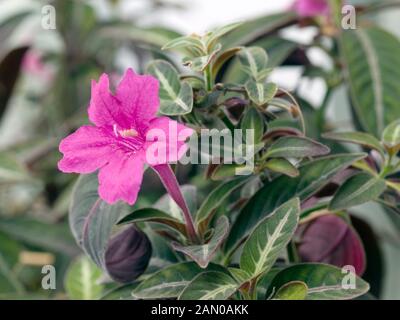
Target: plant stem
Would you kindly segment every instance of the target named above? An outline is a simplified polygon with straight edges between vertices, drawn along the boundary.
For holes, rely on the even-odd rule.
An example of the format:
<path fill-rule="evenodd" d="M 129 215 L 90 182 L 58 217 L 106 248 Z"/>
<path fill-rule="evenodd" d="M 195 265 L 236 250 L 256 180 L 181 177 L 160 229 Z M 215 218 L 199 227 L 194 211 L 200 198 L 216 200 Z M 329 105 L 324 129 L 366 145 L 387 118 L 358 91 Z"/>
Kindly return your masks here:
<path fill-rule="evenodd" d="M 291 240 L 287 247 L 287 249 L 288 259 L 290 263 L 299 263 L 300 261 L 295 243 L 292 241 Z"/>
<path fill-rule="evenodd" d="M 324 130 L 324 122 L 326 114 L 326 111 L 333 91 L 331 87 L 328 87 L 326 92 L 322 103 L 319 109 L 317 110 L 316 114 L 317 120 L 317 124 L 321 132 L 322 131 Z"/>
<path fill-rule="evenodd" d="M 389 153 L 389 155 L 379 175 L 379 176 L 383 178 L 390 173 L 393 168 L 391 166 L 392 161 L 393 157 L 393 154 Z"/>
<path fill-rule="evenodd" d="M 187 233 L 188 238 L 194 243 L 198 242 L 198 237 L 190 211 L 184 198 L 180 188 L 179 184 L 173 171 L 169 164 L 162 164 L 153 167 L 158 174 L 164 186 L 171 197 L 181 209 L 183 213 L 183 217 L 185 222 Z"/>
<path fill-rule="evenodd" d="M 257 300 L 257 286 L 258 278 L 256 278 L 252 280 L 251 279 L 249 291 L 248 293 L 250 297 L 251 300 Z"/>
<path fill-rule="evenodd" d="M 212 64 L 208 65 L 204 71 L 204 75 L 206 88 L 207 91 L 211 91 L 213 87 L 213 79 L 211 65 Z"/>

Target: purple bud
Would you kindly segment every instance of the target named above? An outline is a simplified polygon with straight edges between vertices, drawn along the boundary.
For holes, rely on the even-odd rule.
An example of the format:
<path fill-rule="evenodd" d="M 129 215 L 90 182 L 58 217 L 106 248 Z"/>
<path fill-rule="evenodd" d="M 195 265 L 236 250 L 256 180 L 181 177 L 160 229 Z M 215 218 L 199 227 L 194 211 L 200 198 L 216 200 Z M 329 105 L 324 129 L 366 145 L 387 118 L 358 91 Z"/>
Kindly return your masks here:
<path fill-rule="evenodd" d="M 357 274 L 360 275 L 364 272 L 366 264 L 364 249 L 359 237 L 355 230 L 350 226 L 341 218 L 332 214 L 328 214 L 315 219 L 305 226 L 303 230 L 299 229 L 297 233 L 301 233 L 300 237 L 301 241 L 298 250 L 301 259 L 305 262 L 319 262 L 331 264 L 340 267 L 347 265 L 353 265 Z"/>
<path fill-rule="evenodd" d="M 145 233 L 133 226 L 126 229 L 111 239 L 105 254 L 105 261 L 107 270 L 110 276 L 115 280 L 122 283 L 126 283 L 131 282 L 141 275 L 145 270 L 149 262 L 152 252 L 151 244 Z"/>
<path fill-rule="evenodd" d="M 234 120 L 239 120 L 243 112 L 245 107 L 249 104 L 249 101 L 238 97 L 233 97 L 224 101 L 224 106 L 226 107 L 229 114 L 233 119 Z"/>

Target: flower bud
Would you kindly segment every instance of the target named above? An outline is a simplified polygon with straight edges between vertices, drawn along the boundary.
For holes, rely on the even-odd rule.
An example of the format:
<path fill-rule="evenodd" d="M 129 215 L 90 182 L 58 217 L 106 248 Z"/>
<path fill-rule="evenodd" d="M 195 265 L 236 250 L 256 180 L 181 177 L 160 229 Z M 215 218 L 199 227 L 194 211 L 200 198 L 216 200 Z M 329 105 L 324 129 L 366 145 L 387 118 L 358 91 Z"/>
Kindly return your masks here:
<path fill-rule="evenodd" d="M 107 270 L 110 276 L 115 280 L 122 283 L 126 283 L 131 282 L 141 275 L 145 270 L 149 262 L 152 252 L 151 244 L 145 233 L 133 226 L 126 229 L 111 239 L 105 254 L 105 262 Z"/>
<path fill-rule="evenodd" d="M 357 274 L 360 275 L 364 272 L 366 264 L 363 246 L 358 235 L 354 229 L 350 226 L 341 218 L 332 214 L 327 214 L 315 219 L 303 228 L 299 228 L 297 233 L 301 240 L 298 248 L 298 252 L 303 262 L 318 262 L 331 264 L 340 267 L 347 265 L 352 265 L 355 269 Z"/>
<path fill-rule="evenodd" d="M 229 113 L 233 118 L 235 120 L 239 120 L 243 112 L 245 107 L 249 104 L 249 101 L 238 97 L 233 97 L 224 101 L 224 105 L 227 109 Z"/>

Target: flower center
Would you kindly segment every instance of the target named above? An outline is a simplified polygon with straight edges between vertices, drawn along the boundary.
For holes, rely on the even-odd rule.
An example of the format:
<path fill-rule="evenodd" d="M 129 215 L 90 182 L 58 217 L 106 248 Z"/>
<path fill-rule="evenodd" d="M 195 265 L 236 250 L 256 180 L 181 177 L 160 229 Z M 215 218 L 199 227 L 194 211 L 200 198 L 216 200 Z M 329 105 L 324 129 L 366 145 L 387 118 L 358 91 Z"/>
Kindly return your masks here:
<path fill-rule="evenodd" d="M 118 142 L 118 145 L 126 151 L 135 153 L 142 147 L 144 142 L 143 138 L 137 130 L 133 128 L 127 129 L 119 129 L 116 124 L 115 126 L 114 124 L 113 129 L 114 133 L 117 138 Z"/>
<path fill-rule="evenodd" d="M 139 135 L 139 133 L 134 129 L 128 129 L 124 130 L 119 130 L 118 133 L 123 137 L 135 137 Z"/>

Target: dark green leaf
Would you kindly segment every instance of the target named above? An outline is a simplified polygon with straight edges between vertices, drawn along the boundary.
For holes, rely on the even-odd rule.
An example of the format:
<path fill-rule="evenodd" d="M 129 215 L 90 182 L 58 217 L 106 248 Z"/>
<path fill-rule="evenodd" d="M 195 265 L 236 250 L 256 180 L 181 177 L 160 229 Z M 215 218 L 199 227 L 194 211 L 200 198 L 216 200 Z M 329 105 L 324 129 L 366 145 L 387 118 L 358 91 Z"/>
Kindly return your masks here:
<path fill-rule="evenodd" d="M 211 175 L 211 179 L 217 181 L 222 180 L 233 177 L 239 173 L 239 172 L 243 172 L 245 171 L 247 167 L 245 164 L 241 165 L 237 164 L 220 164 L 214 169 L 212 169 Z"/>
<path fill-rule="evenodd" d="M 77 247 L 68 227 L 66 224 L 55 224 L 45 223 L 33 218 L 25 217 L 16 217 L 8 219 L 0 219 L 0 231 L 8 235 L 13 238 L 39 247 L 48 250 L 67 254 L 72 256 L 79 252 L 79 248 Z"/>
<path fill-rule="evenodd" d="M 291 136 L 280 138 L 269 147 L 264 157 L 267 158 L 300 158 L 317 156 L 329 154 L 330 150 L 328 147 L 318 142 L 308 138 Z"/>
<path fill-rule="evenodd" d="M 23 293 L 24 289 L 13 269 L 18 262 L 20 252 L 22 248 L 18 242 L 6 236 L 2 233 L 0 233 L 0 293 L 9 295 L 11 293 Z"/>
<path fill-rule="evenodd" d="M 183 262 L 166 267 L 142 281 L 133 291 L 132 294 L 135 298 L 144 299 L 150 299 L 173 298 L 178 297 L 185 287 L 199 274 L 205 271 L 220 271 L 224 269 L 217 265 L 211 264 L 205 269 L 200 268 L 195 262 Z"/>
<path fill-rule="evenodd" d="M 179 297 L 179 300 L 225 300 L 231 296 L 238 289 L 238 285 L 232 277 L 225 273 L 212 271 L 213 272 L 206 272 L 202 273 L 195 278 L 184 290 Z"/>
<path fill-rule="evenodd" d="M 118 22 L 113 24 L 107 24 L 103 26 L 98 27 L 97 32 L 98 36 L 106 38 L 128 40 L 137 43 L 149 45 L 159 48 L 166 44 L 168 42 L 178 37 L 180 35 L 175 31 L 164 28 L 142 28 L 136 27 L 130 23 L 122 23 Z"/>
<path fill-rule="evenodd" d="M 109 205 L 99 198 L 98 191 L 98 183 L 96 173 L 89 175 L 81 175 L 74 189 L 69 216 L 71 229 L 74 236 L 78 243 L 93 260 L 99 266 L 106 270 L 104 256 L 111 233 L 115 223 L 128 213 L 128 207 L 121 202 L 114 205 Z"/>
<path fill-rule="evenodd" d="M 332 132 L 334 133 L 329 133 L 322 135 L 323 138 L 338 141 L 353 143 L 367 147 L 376 150 L 383 155 L 384 151 L 379 141 L 373 136 L 367 133 L 359 132 Z"/>
<path fill-rule="evenodd" d="M 379 137 L 385 127 L 395 119 L 400 118 L 400 109 L 397 102 L 400 101 L 400 88 L 396 85 L 397 80 L 400 76 L 400 41 L 392 34 L 376 26 L 370 27 L 359 27 L 355 30 L 349 30 L 342 33 L 341 42 L 341 52 L 346 66 L 352 102 L 355 110 L 356 120 L 362 127 L 366 131 L 371 133 L 377 137 Z"/>
<path fill-rule="evenodd" d="M 362 172 L 351 177 L 338 189 L 330 203 L 330 210 L 338 210 L 345 209 L 371 201 L 377 199 L 384 191 L 386 187 L 385 181 L 377 177 L 372 176 L 366 173 Z"/>
<path fill-rule="evenodd" d="M 241 122 L 241 128 L 245 133 L 247 129 L 248 130 L 253 130 L 254 136 L 254 143 L 258 143 L 261 141 L 264 131 L 264 121 L 263 117 L 259 111 L 256 108 L 250 107 L 244 115 Z"/>
<path fill-rule="evenodd" d="M 196 215 L 196 220 L 197 224 L 201 223 L 205 220 L 209 218 L 213 211 L 220 206 L 223 202 L 231 193 L 239 188 L 245 184 L 248 180 L 248 177 L 241 176 L 223 183 L 213 190 L 211 192 L 204 201 L 200 207 Z"/>
<path fill-rule="evenodd" d="M 208 32 L 207 36 L 205 37 L 205 41 L 207 45 L 209 48 L 224 35 L 227 34 L 237 28 L 241 25 L 242 25 L 242 22 L 237 22 L 229 24 L 228 24 L 221 27 L 218 27 Z"/>
<path fill-rule="evenodd" d="M 263 163 L 263 168 L 265 168 L 271 170 L 271 171 L 284 174 L 290 177 L 297 177 L 299 174 L 299 172 L 295 166 L 289 161 L 283 158 L 276 158 L 268 161 L 264 164 Z"/>
<path fill-rule="evenodd" d="M 0 183 L 13 183 L 17 182 L 26 181 L 32 179 L 29 175 L 28 171 L 15 154 L 7 152 L 1 152 L 0 159 Z"/>
<path fill-rule="evenodd" d="M 285 176 L 281 176 L 265 184 L 249 201 L 239 214 L 231 229 L 230 233 L 227 239 L 225 248 L 228 252 L 244 240 L 250 230 L 263 218 L 270 214 L 280 205 L 294 197 L 299 197 L 301 201 L 307 199 L 322 188 L 329 183 L 330 179 L 341 170 L 347 167 L 357 160 L 365 157 L 365 154 L 339 154 L 332 156 L 325 157 L 309 162 L 298 169 L 300 173 L 298 177 L 292 178 Z"/>
<path fill-rule="evenodd" d="M 296 16 L 291 12 L 284 12 L 286 13 L 281 13 L 264 16 L 244 23 L 238 28 L 233 32 L 222 38 L 222 42 L 226 48 L 235 46 L 240 45 L 246 45 L 264 35 L 264 36 L 277 30 L 287 25 L 292 24 L 296 22 Z"/>

